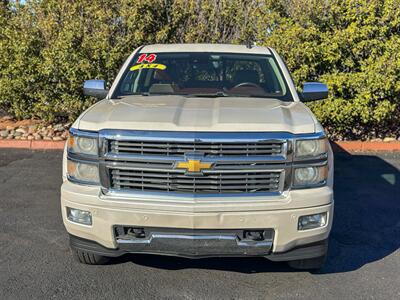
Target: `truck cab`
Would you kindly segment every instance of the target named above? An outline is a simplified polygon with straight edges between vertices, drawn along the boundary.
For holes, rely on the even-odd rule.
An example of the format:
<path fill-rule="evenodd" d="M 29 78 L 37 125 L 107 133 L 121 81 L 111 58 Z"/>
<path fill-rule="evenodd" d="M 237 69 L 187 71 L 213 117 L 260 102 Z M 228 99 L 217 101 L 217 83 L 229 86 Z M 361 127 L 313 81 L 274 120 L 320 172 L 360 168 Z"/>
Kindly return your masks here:
<path fill-rule="evenodd" d="M 94 105 L 81 114 L 71 127 L 63 158 L 63 183 L 61 189 L 61 206 L 63 221 L 70 238 L 70 244 L 73 252 L 80 262 L 88 264 L 103 264 L 116 257 L 129 253 L 145 253 L 193 258 L 237 256 L 262 256 L 274 261 L 287 261 L 293 268 L 308 269 L 319 269 L 325 261 L 333 216 L 333 154 L 324 130 L 304 102 L 325 99 L 329 93 L 326 85 L 318 82 L 304 83 L 302 91 L 298 92 L 284 63 L 273 48 L 258 46 L 208 44 L 144 45 L 135 50 L 126 61 L 109 90 L 103 80 L 87 80 L 84 85 L 84 94 L 100 99 Z"/>

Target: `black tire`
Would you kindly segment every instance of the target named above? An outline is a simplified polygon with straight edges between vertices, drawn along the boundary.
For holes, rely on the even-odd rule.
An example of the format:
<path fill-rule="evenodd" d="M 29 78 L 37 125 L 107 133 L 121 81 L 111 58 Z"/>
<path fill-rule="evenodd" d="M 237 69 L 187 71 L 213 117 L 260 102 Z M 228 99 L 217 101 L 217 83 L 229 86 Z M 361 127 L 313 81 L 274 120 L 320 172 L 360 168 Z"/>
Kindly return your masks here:
<path fill-rule="evenodd" d="M 317 270 L 321 269 L 324 265 L 327 257 L 326 253 L 324 256 L 314 258 L 297 260 L 289 261 L 287 262 L 290 267 L 294 269 L 303 270 Z"/>
<path fill-rule="evenodd" d="M 110 258 L 108 257 L 103 256 L 84 251 L 80 250 L 72 249 L 73 254 L 76 260 L 81 263 L 91 265 L 102 265 L 107 264 L 110 260 Z"/>

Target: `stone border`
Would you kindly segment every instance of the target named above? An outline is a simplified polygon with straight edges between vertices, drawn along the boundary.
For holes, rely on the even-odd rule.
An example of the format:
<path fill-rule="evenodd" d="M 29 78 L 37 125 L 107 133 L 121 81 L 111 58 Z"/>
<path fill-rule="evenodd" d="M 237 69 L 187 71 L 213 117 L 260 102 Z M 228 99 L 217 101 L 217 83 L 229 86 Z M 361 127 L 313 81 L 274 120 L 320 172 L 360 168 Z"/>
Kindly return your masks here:
<path fill-rule="evenodd" d="M 400 151 L 400 141 L 386 142 L 379 142 L 357 141 L 343 141 L 339 142 L 331 142 L 334 151 L 337 152 L 389 152 Z M 64 149 L 65 141 L 56 141 L 34 140 L 0 140 L 0 148 L 20 148 L 25 149 L 48 150 L 60 150 Z"/>
<path fill-rule="evenodd" d="M 13 148 L 41 150 L 60 150 L 64 149 L 65 141 L 56 141 L 36 140 L 0 140 L 0 148 Z"/>
<path fill-rule="evenodd" d="M 400 151 L 400 141 L 386 142 L 382 142 L 376 141 L 378 142 L 362 141 L 342 141 L 338 142 L 331 142 L 333 151 L 338 152 L 393 152 Z"/>

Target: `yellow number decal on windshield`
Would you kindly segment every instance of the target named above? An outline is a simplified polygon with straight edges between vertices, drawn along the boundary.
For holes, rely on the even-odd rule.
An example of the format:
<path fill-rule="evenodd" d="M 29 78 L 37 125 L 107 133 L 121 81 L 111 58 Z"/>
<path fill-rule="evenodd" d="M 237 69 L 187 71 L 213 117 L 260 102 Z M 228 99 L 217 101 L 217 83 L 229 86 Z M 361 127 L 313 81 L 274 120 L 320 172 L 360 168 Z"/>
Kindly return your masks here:
<path fill-rule="evenodd" d="M 138 64 L 131 67 L 130 70 L 133 71 L 141 69 L 154 69 L 165 70 L 166 68 L 166 66 L 162 64 L 157 64 L 153 63 L 155 64 Z"/>

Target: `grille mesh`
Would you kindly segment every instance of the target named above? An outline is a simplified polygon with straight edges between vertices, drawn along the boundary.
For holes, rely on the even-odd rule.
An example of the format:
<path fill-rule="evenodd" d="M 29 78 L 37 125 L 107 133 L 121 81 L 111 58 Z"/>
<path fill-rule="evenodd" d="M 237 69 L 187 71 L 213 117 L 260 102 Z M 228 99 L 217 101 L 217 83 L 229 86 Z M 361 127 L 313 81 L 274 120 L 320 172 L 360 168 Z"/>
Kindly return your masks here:
<path fill-rule="evenodd" d="M 279 191 L 279 184 L 281 172 L 262 171 L 254 172 L 256 171 L 246 172 L 241 171 L 233 172 L 217 172 L 207 173 L 202 176 L 193 177 L 185 175 L 185 173 L 174 170 L 157 171 L 147 170 L 110 169 L 112 188 L 118 190 L 158 191 L 196 193 L 221 193 L 264 192 L 275 192 Z"/>
<path fill-rule="evenodd" d="M 278 141 L 260 141 L 252 143 L 243 143 L 229 142 L 219 143 L 197 142 L 174 142 L 152 141 L 119 141 L 115 140 L 110 142 L 110 152 L 117 154 L 155 155 L 162 156 L 183 156 L 189 152 L 202 152 L 206 157 L 215 156 L 265 156 L 278 155 L 282 153 L 282 149 L 283 143 Z"/>

